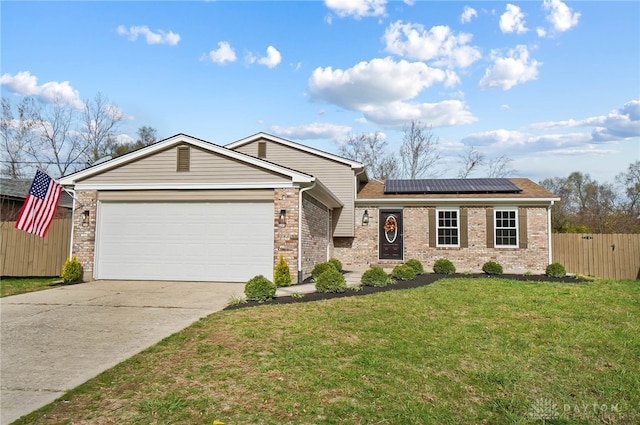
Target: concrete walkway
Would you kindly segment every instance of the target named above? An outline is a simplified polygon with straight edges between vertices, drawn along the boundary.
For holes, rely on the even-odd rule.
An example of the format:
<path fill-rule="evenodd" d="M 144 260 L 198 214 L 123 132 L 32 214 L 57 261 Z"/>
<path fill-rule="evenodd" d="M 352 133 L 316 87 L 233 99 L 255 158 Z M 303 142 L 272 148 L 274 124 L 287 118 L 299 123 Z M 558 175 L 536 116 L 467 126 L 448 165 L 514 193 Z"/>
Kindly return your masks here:
<path fill-rule="evenodd" d="M 199 319 L 224 308 L 231 297 L 243 295 L 244 285 L 235 283 L 118 281 L 98 281 L 0 298 L 0 424 L 5 425 L 53 401 L 69 390 L 81 384 L 168 336 L 185 328 Z"/>

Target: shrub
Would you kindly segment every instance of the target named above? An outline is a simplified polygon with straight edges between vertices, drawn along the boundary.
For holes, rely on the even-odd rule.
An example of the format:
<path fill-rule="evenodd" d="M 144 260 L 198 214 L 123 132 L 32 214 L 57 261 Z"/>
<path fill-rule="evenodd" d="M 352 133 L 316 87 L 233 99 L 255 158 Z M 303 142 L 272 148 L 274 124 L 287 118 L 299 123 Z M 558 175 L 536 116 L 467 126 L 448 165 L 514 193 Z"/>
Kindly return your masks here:
<path fill-rule="evenodd" d="M 435 261 L 433 268 L 434 272 L 438 274 L 453 274 L 456 272 L 456 268 L 450 260 L 446 259 L 442 258 L 444 259 L 439 259 Z"/>
<path fill-rule="evenodd" d="M 564 266 L 562 264 L 558 263 L 552 263 L 547 266 L 545 270 L 545 273 L 547 276 L 561 278 L 566 276 L 566 270 Z"/>
<path fill-rule="evenodd" d="M 347 287 L 345 279 L 341 272 L 340 272 L 332 266 L 331 266 L 317 277 L 315 287 L 318 293 L 338 293 L 345 292 Z"/>
<path fill-rule="evenodd" d="M 282 287 L 291 286 L 292 282 L 290 271 L 288 264 L 284 258 L 281 252 L 278 263 L 276 265 L 274 272 L 274 282 L 277 287 Z"/>
<path fill-rule="evenodd" d="M 60 276 L 64 284 L 70 284 L 80 282 L 82 277 L 82 267 L 78 260 L 73 256 L 66 260 L 62 267 L 61 274 Z"/>
<path fill-rule="evenodd" d="M 493 261 L 489 261 L 485 263 L 484 263 L 482 267 L 482 270 L 486 273 L 490 275 L 500 275 L 503 273 L 503 269 L 501 265 L 498 263 Z"/>
<path fill-rule="evenodd" d="M 335 267 L 338 271 L 342 272 L 343 268 L 341 261 L 336 258 L 332 258 L 327 261 L 327 262 Z"/>
<path fill-rule="evenodd" d="M 411 280 L 415 278 L 417 274 L 413 268 L 405 264 L 400 265 L 396 265 L 392 271 L 391 276 L 392 277 L 397 280 Z"/>
<path fill-rule="evenodd" d="M 404 263 L 408 266 L 411 267 L 415 271 L 417 275 L 421 275 L 425 273 L 422 263 L 419 260 L 415 259 L 410 259 Z"/>
<path fill-rule="evenodd" d="M 361 280 L 362 284 L 366 286 L 381 287 L 386 286 L 389 282 L 390 278 L 383 268 L 379 266 L 374 266 L 366 270 L 362 275 Z"/>
<path fill-rule="evenodd" d="M 270 281 L 262 275 L 259 275 L 254 277 L 247 282 L 245 286 L 244 292 L 246 296 L 247 300 L 251 300 L 255 301 L 262 302 L 272 299 L 275 295 L 276 291 L 276 285 Z"/>
<path fill-rule="evenodd" d="M 314 281 L 317 281 L 317 279 L 321 274 L 330 269 L 333 269 L 337 271 L 337 270 L 333 264 L 329 262 L 323 262 L 325 263 L 320 263 L 315 265 L 313 269 L 311 274 Z"/>

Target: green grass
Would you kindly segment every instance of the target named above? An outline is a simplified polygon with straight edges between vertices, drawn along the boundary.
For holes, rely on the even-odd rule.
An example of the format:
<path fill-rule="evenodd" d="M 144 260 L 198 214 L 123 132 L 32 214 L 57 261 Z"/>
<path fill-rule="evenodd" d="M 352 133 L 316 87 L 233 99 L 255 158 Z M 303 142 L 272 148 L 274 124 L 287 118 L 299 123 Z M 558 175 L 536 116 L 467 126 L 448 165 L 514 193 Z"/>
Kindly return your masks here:
<path fill-rule="evenodd" d="M 47 289 L 49 289 L 58 282 L 61 281 L 59 277 L 44 278 L 38 277 L 36 278 L 4 278 L 0 279 L 0 297 L 2 297 L 36 291 Z"/>
<path fill-rule="evenodd" d="M 47 406 L 16 422 L 22 424 L 116 423 L 121 424 L 211 424 L 215 419 L 230 424 L 587 424 L 598 423 L 631 424 L 640 422 L 640 281 L 598 281 L 580 284 L 529 283 L 495 278 L 477 279 L 444 279 L 424 288 L 308 303 L 263 306 L 216 313 L 96 377 Z"/>

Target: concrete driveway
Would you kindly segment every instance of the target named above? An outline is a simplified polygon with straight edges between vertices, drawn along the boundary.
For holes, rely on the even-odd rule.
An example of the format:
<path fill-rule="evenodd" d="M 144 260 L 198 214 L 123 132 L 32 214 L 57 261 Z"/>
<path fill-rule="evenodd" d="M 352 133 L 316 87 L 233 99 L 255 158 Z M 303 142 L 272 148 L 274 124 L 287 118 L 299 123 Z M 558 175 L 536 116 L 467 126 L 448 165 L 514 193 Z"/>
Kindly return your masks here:
<path fill-rule="evenodd" d="M 235 283 L 121 281 L 98 281 L 1 298 L 0 322 L 0 423 L 4 425 L 51 402 L 69 390 L 170 335 L 183 329 L 199 319 L 224 308 L 232 295 L 243 295 L 244 285 Z"/>

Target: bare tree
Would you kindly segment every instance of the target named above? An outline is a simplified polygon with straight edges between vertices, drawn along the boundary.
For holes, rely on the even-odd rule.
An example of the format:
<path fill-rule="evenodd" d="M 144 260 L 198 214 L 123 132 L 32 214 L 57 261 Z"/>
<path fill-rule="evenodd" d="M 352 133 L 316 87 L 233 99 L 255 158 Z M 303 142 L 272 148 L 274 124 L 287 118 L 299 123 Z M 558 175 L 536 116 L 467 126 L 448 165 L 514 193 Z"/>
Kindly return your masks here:
<path fill-rule="evenodd" d="M 33 130 L 36 125 L 37 108 L 32 98 L 24 97 L 16 106 L 17 118 L 14 114 L 12 105 L 10 101 L 3 97 L 2 100 L 2 111 L 0 119 L 0 131 L 2 155 L 2 174 L 12 178 L 23 178 L 27 167 L 25 159 L 27 153 L 28 147 L 31 143 L 34 136 Z"/>
<path fill-rule="evenodd" d="M 123 143 L 115 143 L 111 148 L 109 155 L 113 157 L 117 157 L 141 148 L 151 145 L 157 141 L 156 136 L 156 129 L 148 126 L 142 126 L 137 130 L 138 138 L 135 142 Z"/>
<path fill-rule="evenodd" d="M 509 176 L 513 176 L 518 171 L 511 166 L 513 160 L 502 154 L 500 157 L 490 160 L 488 164 L 488 178 L 504 178 Z"/>
<path fill-rule="evenodd" d="M 340 145 L 338 149 L 340 155 L 353 160 L 363 163 L 368 174 L 371 178 L 383 180 L 389 178 L 397 177 L 399 169 L 397 159 L 392 155 L 387 153 L 386 149 L 387 143 L 379 132 L 375 133 L 362 133 L 358 135 L 350 135 L 347 141 Z"/>
<path fill-rule="evenodd" d="M 115 137 L 118 126 L 124 119 L 124 114 L 118 107 L 110 103 L 100 92 L 91 100 L 86 100 L 83 112 L 83 124 L 84 128 L 82 134 L 86 148 L 83 156 L 89 164 L 109 154 L 116 143 Z"/>
<path fill-rule="evenodd" d="M 471 173 L 475 171 L 479 168 L 484 165 L 485 161 L 484 155 L 478 150 L 473 146 L 468 148 L 462 156 L 461 154 L 461 158 L 463 165 L 458 174 L 458 178 L 468 178 Z"/>
<path fill-rule="evenodd" d="M 405 126 L 403 130 L 403 141 L 400 149 L 400 153 L 404 175 L 411 179 L 419 178 L 425 175 L 429 170 L 440 158 L 438 150 L 438 139 L 433 133 L 431 127 L 428 127 L 421 122 L 413 120 L 409 126 Z"/>
<path fill-rule="evenodd" d="M 55 99 L 51 106 L 40 111 L 37 118 L 37 128 L 38 136 L 28 148 L 28 152 L 35 162 L 43 169 L 49 171 L 54 168 L 50 173 L 53 177 L 60 177 L 71 171 L 75 171 L 80 165 L 80 158 L 84 152 L 83 140 L 74 128 L 76 124 L 76 110 L 65 104 L 59 99 Z"/>

